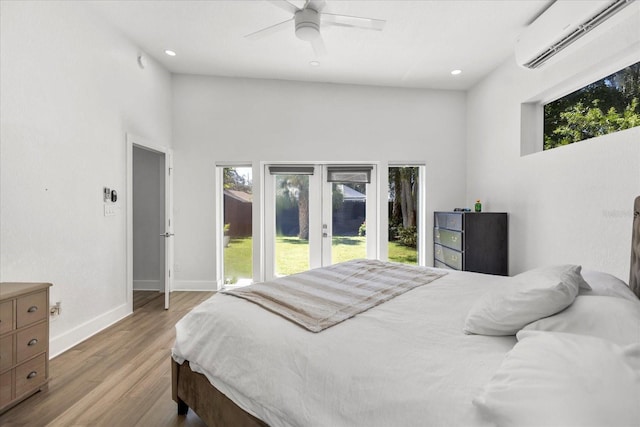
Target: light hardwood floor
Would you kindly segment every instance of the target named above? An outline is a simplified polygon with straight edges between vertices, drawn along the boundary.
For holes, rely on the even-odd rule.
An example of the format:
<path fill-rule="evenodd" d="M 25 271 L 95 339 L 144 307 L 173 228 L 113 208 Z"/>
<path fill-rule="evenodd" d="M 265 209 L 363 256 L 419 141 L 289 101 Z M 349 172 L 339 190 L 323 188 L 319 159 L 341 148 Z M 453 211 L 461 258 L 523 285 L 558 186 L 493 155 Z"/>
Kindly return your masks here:
<path fill-rule="evenodd" d="M 160 293 L 157 291 L 149 291 L 133 290 L 133 310 L 135 311 L 148 303 L 156 298 L 160 295 L 164 298 L 164 293 Z"/>
<path fill-rule="evenodd" d="M 171 379 L 170 350 L 175 338 L 174 324 L 193 307 L 213 294 L 209 292 L 172 292 L 170 310 L 163 310 L 164 298 L 162 293 L 133 313 L 134 314 L 51 360 L 50 365 L 50 380 L 48 390 L 36 394 L 0 416 L 0 426 L 114 426 L 123 427 L 134 426 L 165 427 L 173 426 L 204 427 L 204 423 L 190 410 L 187 416 L 177 416 L 177 404 L 171 400 Z"/>

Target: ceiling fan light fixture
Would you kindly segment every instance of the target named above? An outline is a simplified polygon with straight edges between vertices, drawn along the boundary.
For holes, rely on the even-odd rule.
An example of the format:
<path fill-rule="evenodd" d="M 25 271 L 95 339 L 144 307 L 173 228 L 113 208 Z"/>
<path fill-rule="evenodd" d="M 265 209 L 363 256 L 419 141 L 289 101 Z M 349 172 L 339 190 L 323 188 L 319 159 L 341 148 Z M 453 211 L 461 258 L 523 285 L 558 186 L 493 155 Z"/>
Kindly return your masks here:
<path fill-rule="evenodd" d="M 310 41 L 320 36 L 320 14 L 316 11 L 310 8 L 306 8 L 295 12 L 295 34 L 300 40 Z"/>

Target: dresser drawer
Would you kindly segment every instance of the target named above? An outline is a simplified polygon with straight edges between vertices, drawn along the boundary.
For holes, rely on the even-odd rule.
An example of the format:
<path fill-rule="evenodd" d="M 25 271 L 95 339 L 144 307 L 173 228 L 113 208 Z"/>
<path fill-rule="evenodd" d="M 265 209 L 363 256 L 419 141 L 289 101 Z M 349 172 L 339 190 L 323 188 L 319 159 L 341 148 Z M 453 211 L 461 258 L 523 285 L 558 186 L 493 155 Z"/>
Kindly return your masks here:
<path fill-rule="evenodd" d="M 462 231 L 463 223 L 463 215 L 458 213 L 446 213 L 437 212 L 435 215 L 434 222 L 435 222 L 434 226 L 440 228 L 444 228 L 452 230 Z"/>
<path fill-rule="evenodd" d="M 12 330 L 15 328 L 13 312 L 13 301 L 7 301 L 0 303 L 0 334 L 3 334 Z"/>
<path fill-rule="evenodd" d="M 17 329 L 47 318 L 47 292 L 45 291 L 40 292 L 20 297 L 17 300 Z"/>
<path fill-rule="evenodd" d="M 15 383 L 16 397 L 33 390 L 40 385 L 46 383 L 46 355 L 43 354 L 20 365 L 15 368 Z"/>
<path fill-rule="evenodd" d="M 17 334 L 17 341 L 16 345 L 17 349 L 16 353 L 17 357 L 16 363 L 19 363 L 41 352 L 46 351 L 48 343 L 47 336 L 48 338 L 48 323 L 41 323 L 31 327 L 22 331 Z"/>
<path fill-rule="evenodd" d="M 434 244 L 434 256 L 436 260 L 446 264 L 451 268 L 457 270 L 462 270 L 462 263 L 463 255 L 462 253 L 438 244 Z"/>
<path fill-rule="evenodd" d="M 13 335 L 10 335 L 1 339 L 0 340 L 0 372 L 5 370 L 11 367 L 14 363 L 13 359 L 14 347 Z"/>
<path fill-rule="evenodd" d="M 0 337 L 0 415 L 34 393 L 45 388 L 48 380 L 49 324 L 49 291 L 50 283 L 20 282 L 1 282 L 0 287 L 0 316 L 1 320 L 0 325 L 2 333 Z"/>
<path fill-rule="evenodd" d="M 0 374 L 0 408 L 7 404 L 12 400 L 12 391 L 13 383 L 12 376 L 14 372 L 13 371 L 9 371 L 3 374 Z"/>
<path fill-rule="evenodd" d="M 444 251 L 442 246 L 438 244 L 434 244 L 434 256 L 435 260 L 440 262 L 444 263 Z"/>
<path fill-rule="evenodd" d="M 460 251 L 462 250 L 463 233 L 459 231 L 455 231 L 443 229 L 434 229 L 434 242 L 453 249 Z"/>

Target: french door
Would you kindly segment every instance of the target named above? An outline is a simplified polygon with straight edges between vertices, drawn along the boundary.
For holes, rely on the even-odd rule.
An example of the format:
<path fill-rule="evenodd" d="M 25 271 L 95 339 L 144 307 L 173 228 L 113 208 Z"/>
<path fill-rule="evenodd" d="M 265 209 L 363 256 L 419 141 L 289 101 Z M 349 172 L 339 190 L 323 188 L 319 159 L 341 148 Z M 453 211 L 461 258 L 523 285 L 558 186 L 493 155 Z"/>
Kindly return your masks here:
<path fill-rule="evenodd" d="M 353 259 L 376 257 L 377 191 L 375 165 L 345 165 L 323 164 L 281 165 L 265 165 L 264 177 L 265 191 L 265 279 L 292 274 Z"/>

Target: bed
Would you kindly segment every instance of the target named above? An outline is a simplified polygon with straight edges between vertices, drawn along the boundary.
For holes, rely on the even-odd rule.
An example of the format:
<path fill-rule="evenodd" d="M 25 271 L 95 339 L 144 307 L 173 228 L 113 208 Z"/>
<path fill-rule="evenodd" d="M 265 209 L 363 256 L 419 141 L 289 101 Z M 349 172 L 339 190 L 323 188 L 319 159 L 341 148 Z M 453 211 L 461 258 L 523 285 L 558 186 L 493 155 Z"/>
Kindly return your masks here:
<path fill-rule="evenodd" d="M 630 285 L 610 275 L 572 265 L 547 266 L 510 277 L 411 266 L 412 273 L 431 277 L 424 283 L 409 288 L 355 314 L 350 312 L 317 332 L 286 317 L 267 302 L 254 300 L 246 294 L 218 293 L 194 309 L 176 325 L 176 342 L 172 351 L 172 393 L 180 414 L 192 409 L 210 426 L 415 426 L 564 425 L 640 425 L 640 301 L 640 237 L 640 196 L 635 202 Z M 357 260 L 355 264 L 384 269 L 391 263 Z"/>

